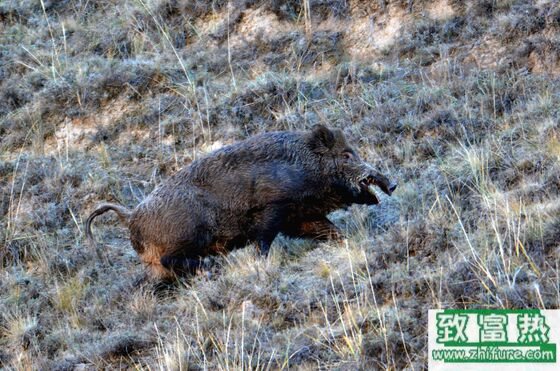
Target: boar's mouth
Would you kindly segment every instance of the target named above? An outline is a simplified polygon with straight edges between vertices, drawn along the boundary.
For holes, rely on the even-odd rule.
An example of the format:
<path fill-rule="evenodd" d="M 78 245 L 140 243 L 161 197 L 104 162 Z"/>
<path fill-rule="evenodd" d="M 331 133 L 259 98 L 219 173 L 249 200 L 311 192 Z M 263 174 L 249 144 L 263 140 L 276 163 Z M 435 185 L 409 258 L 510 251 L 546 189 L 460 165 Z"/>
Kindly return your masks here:
<path fill-rule="evenodd" d="M 379 179 L 374 175 L 370 175 L 360 180 L 359 184 L 362 194 L 367 194 L 370 199 L 368 203 L 374 204 L 378 204 L 380 201 L 376 194 L 375 190 L 375 186 L 379 187 L 383 192 L 390 196 L 397 187 L 397 183 L 390 183 L 385 179 Z"/>

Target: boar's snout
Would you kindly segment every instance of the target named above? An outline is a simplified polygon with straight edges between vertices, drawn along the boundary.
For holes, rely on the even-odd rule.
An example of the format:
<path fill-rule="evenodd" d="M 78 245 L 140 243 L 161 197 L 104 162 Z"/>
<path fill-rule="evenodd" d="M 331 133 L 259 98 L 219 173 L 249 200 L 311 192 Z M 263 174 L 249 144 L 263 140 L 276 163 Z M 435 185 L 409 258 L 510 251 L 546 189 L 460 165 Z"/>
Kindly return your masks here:
<path fill-rule="evenodd" d="M 393 182 L 389 185 L 387 194 L 390 195 L 393 193 L 396 188 L 397 188 L 398 184 L 395 180 L 394 182 Z"/>
<path fill-rule="evenodd" d="M 368 176 L 367 180 L 368 178 L 369 183 L 377 186 L 386 194 L 390 196 L 391 196 L 395 189 L 397 188 L 398 184 L 396 181 L 391 181 L 387 178 L 381 174 L 377 173 L 378 174 Z"/>
<path fill-rule="evenodd" d="M 367 175 L 360 180 L 359 184 L 362 192 L 368 193 L 371 198 L 374 204 L 380 203 L 375 193 L 374 186 L 378 187 L 386 194 L 391 196 L 397 187 L 399 183 L 390 180 L 382 174 L 378 172 L 368 165 L 367 165 Z"/>

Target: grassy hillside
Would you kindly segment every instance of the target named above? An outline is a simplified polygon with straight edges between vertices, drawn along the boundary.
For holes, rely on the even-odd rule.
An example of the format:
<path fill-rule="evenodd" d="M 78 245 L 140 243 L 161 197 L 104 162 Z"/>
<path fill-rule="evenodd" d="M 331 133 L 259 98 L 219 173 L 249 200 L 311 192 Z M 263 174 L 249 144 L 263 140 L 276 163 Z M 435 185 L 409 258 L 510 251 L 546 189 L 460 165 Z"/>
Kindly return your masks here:
<path fill-rule="evenodd" d="M 100 0 L 0 0 L 0 366 L 16 369 L 128 368 L 151 369 L 228 369 L 337 368 L 422 369 L 427 363 L 427 309 L 432 308 L 559 308 L 560 302 L 559 250 L 560 176 L 560 7 L 556 1 L 488 0 L 308 0 L 296 1 L 254 0 Z M 264 131 L 304 129 L 318 123 L 343 129 L 365 159 L 401 183 L 394 196 L 371 208 L 355 206 L 330 216 L 348 234 L 347 242 L 316 243 L 278 238 L 268 259 L 256 256 L 253 246 L 208 261 L 204 270 L 170 290 L 155 290 L 153 283 L 135 284 L 145 273 L 127 238 L 127 232 L 112 215 L 97 219 L 94 234 L 104 244 L 102 260 L 84 242 L 83 221 L 99 201 L 113 201 L 132 207 L 170 174 L 211 150 Z"/>

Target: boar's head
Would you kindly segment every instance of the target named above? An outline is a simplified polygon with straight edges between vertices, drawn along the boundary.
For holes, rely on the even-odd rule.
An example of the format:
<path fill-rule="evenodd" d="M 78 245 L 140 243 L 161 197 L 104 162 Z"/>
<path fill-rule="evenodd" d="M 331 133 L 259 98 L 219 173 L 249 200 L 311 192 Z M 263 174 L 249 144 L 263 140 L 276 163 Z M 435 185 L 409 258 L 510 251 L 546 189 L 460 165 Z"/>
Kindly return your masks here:
<path fill-rule="evenodd" d="M 373 188 L 378 187 L 389 196 L 396 189 L 397 185 L 360 158 L 356 151 L 350 146 L 341 130 L 331 130 L 321 125 L 315 125 L 308 135 L 307 142 L 312 152 L 318 157 L 319 163 L 318 170 L 331 187 L 335 189 L 345 203 L 370 204 L 380 203 Z"/>

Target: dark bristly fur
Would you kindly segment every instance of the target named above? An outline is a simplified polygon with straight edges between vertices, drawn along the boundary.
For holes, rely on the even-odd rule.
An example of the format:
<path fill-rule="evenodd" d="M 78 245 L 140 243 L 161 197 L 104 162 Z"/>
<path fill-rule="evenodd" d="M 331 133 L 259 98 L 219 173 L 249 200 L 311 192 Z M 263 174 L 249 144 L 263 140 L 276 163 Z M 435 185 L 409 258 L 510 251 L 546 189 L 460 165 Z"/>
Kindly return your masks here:
<path fill-rule="evenodd" d="M 118 205 L 103 204 L 90 215 L 86 223 L 86 236 L 92 241 L 91 221 L 108 210 L 114 210 L 130 230 L 131 243 L 154 276 L 162 278 L 192 272 L 198 265 L 201 257 L 227 252 L 253 241 L 257 242 L 262 254 L 266 254 L 277 234 L 282 233 L 290 237 L 319 239 L 340 238 L 339 230 L 325 217 L 328 213 L 354 203 L 375 204 L 380 202 L 367 186 L 376 185 L 390 195 L 397 186 L 358 157 L 340 130 L 331 130 L 317 124 L 310 132 L 276 132 L 261 134 L 218 150 L 184 168 L 163 183 L 132 211 Z"/>

